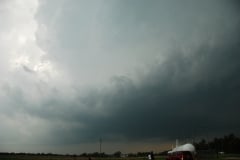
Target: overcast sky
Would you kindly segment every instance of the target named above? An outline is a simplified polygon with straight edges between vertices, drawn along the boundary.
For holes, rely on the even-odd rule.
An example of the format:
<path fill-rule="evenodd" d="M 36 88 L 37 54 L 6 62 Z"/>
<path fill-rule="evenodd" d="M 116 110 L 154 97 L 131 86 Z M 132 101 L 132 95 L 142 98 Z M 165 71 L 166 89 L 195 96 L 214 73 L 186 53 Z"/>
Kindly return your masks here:
<path fill-rule="evenodd" d="M 0 139 L 0 152 L 37 152 L 70 153 L 99 152 L 99 137 L 103 139 L 103 152 L 111 153 L 119 150 L 123 152 L 148 151 L 159 151 L 170 148 L 176 139 L 183 142 L 199 138 L 209 138 L 231 133 L 240 135 L 240 31 L 240 3 L 236 0 L 180 0 L 114 0 L 110 1 L 106 0 L 0 0 Z"/>

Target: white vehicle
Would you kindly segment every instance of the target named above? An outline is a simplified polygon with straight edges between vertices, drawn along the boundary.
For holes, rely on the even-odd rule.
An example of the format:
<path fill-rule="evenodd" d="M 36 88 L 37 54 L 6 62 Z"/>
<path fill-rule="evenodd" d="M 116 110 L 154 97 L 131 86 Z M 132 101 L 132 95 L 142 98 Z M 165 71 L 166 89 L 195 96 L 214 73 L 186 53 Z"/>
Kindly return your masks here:
<path fill-rule="evenodd" d="M 196 151 L 194 146 L 192 144 L 188 143 L 180 146 L 176 146 L 176 148 L 174 148 L 170 151 L 168 153 L 168 158 L 166 159 L 171 160 L 194 160 L 196 155 Z"/>

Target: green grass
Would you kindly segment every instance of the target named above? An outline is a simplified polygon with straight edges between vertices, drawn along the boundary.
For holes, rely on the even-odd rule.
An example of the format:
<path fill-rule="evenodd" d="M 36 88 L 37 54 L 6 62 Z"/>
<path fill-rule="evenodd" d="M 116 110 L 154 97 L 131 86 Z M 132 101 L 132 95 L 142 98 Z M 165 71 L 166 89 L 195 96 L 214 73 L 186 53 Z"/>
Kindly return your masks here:
<path fill-rule="evenodd" d="M 0 155 L 0 160 L 88 160 L 88 158 L 87 157 L 69 156 L 60 156 L 36 155 Z M 91 157 L 91 160 L 147 160 L 147 157 L 135 157 L 117 158 L 97 158 Z M 217 157 L 216 157 L 208 159 L 207 160 L 240 160 L 240 155 L 226 155 L 228 154 Z M 165 160 L 166 157 L 162 156 L 159 156 L 155 157 L 155 160 Z M 204 160 L 206 159 L 196 159 L 199 160 Z"/>
<path fill-rule="evenodd" d="M 86 157 L 70 156 L 57 156 L 37 155 L 0 155 L 0 160 L 90 160 Z M 110 158 L 112 157 L 106 158 L 99 158 L 91 157 L 91 160 L 147 160 L 147 157 L 135 157 L 117 158 Z M 165 157 L 155 157 L 155 160 L 165 160 Z"/>

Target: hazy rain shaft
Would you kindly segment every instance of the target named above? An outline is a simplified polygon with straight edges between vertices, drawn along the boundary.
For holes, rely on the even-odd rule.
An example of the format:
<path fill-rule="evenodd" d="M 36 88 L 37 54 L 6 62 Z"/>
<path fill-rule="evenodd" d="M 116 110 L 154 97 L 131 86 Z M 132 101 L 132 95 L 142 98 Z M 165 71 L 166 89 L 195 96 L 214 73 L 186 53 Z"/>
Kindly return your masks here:
<path fill-rule="evenodd" d="M 125 152 L 139 151 L 152 148 L 159 150 L 158 146 L 167 146 L 177 138 L 181 140 L 205 137 L 219 136 L 230 133 L 240 134 L 240 120 L 238 115 L 240 102 L 240 37 L 239 33 L 240 23 L 240 2 L 233 0 L 215 0 L 209 1 L 181 0 L 155 0 L 151 1 L 135 0 L 130 1 L 124 0 L 107 1 L 103 0 L 22 0 L 1 0 L 0 5 L 0 62 L 0 129 L 0 151 L 31 152 L 80 153 L 97 151 L 99 138 L 103 139 L 105 153 L 120 150 Z"/>

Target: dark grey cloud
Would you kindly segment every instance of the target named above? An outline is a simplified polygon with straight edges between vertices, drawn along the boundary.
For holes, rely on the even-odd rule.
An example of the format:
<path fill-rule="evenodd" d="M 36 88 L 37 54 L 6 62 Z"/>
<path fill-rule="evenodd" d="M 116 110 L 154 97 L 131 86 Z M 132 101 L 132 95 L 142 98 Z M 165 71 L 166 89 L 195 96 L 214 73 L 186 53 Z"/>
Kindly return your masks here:
<path fill-rule="evenodd" d="M 143 76 L 140 83 L 136 83 L 131 79 L 125 76 L 116 76 L 111 79 L 111 88 L 99 89 L 90 90 L 87 95 L 76 97 L 73 103 L 63 103 L 58 100 L 45 102 L 46 110 L 41 114 L 47 118 L 54 117 L 70 124 L 72 123 L 81 124 L 71 127 L 71 129 L 53 129 L 54 138 L 51 139 L 57 143 L 72 143 L 94 141 L 99 137 L 102 137 L 108 141 L 116 141 L 123 139 L 130 141 L 137 141 L 146 139 L 157 138 L 171 139 L 180 138 L 190 138 L 209 135 L 215 136 L 231 132 L 238 134 L 240 133 L 240 120 L 238 115 L 239 111 L 240 79 L 239 73 L 240 69 L 239 57 L 240 58 L 239 38 L 233 34 L 229 33 L 233 35 L 231 40 L 224 44 L 211 46 L 207 43 L 191 50 L 191 54 L 187 56 L 180 48 L 175 48 L 166 61 L 160 64 L 154 64 L 149 72 Z M 57 110 L 50 111 L 47 106 L 63 106 Z M 86 110 L 80 110 L 86 107 Z M 37 112 L 36 115 L 42 115 Z"/>
<path fill-rule="evenodd" d="M 156 1 L 148 4 L 144 1 L 140 1 L 136 4 L 128 1 L 111 4 L 111 9 L 105 5 L 92 7 L 93 11 L 88 13 L 93 17 L 99 15 L 101 20 L 93 19 L 100 23 L 94 23 L 99 30 L 95 33 L 103 33 L 101 47 L 126 48 L 145 46 L 149 48 L 143 51 L 150 57 L 156 57 L 163 51 L 158 49 L 150 50 L 150 48 L 164 43 L 168 46 L 165 53 L 145 68 L 137 73 L 134 78 L 126 75 L 118 76 L 118 73 L 110 79 L 108 87 L 86 89 L 87 93 L 83 93 L 77 86 L 74 90 L 75 96 L 71 100 L 50 97 L 38 105 L 43 107 L 26 109 L 33 115 L 41 117 L 54 123 L 60 121 L 61 127 L 52 128 L 49 140 L 53 143 L 67 143 L 90 142 L 102 137 L 109 141 L 116 141 L 123 139 L 130 141 L 136 141 L 155 138 L 169 139 L 198 137 L 204 135 L 217 135 L 231 132 L 240 133 L 240 120 L 237 115 L 239 111 L 240 79 L 239 75 L 240 65 L 239 60 L 240 44 L 239 33 L 240 21 L 237 1 L 216 1 L 206 2 L 188 1 L 180 2 L 170 1 L 163 3 Z M 84 55 L 74 52 L 74 61 L 71 56 L 65 59 L 68 54 L 56 52 L 51 49 L 52 53 L 63 57 L 64 61 L 58 59 L 62 65 L 71 66 L 71 72 L 81 74 L 78 70 L 79 63 L 95 62 L 95 58 L 87 57 L 89 61 L 85 61 Z M 76 21 L 77 27 L 71 26 L 72 22 L 65 23 L 64 18 L 54 20 L 67 25 L 59 30 L 70 28 L 75 30 L 80 27 L 84 28 L 90 25 L 88 19 L 82 19 L 87 23 L 82 23 L 81 19 L 67 19 L 67 21 Z M 77 36 L 71 36 L 64 39 L 66 32 L 59 35 L 64 40 L 60 42 L 66 45 L 63 49 L 79 50 L 78 46 L 71 43 L 66 39 Z M 90 37 L 78 35 L 79 40 L 75 42 L 86 47 L 88 42 L 82 41 L 81 37 Z M 107 7 L 107 11 L 103 12 L 100 7 Z M 72 14 L 69 10 L 64 10 L 63 13 Z M 118 7 L 113 12 L 114 5 Z M 68 64 L 74 62 L 74 67 Z M 114 52 L 108 48 L 107 52 Z M 91 53 L 87 48 L 86 53 Z M 124 56 L 128 57 L 129 52 Z M 93 5 L 89 3 L 87 7 Z"/>
<path fill-rule="evenodd" d="M 200 48 L 196 53 L 203 55 L 188 59 L 184 58 L 180 55 L 177 59 L 171 59 L 165 62 L 164 68 L 160 65 L 146 78 L 140 87 L 136 87 L 132 81 L 126 78 L 121 77 L 115 78 L 115 91 L 104 96 L 103 104 L 105 111 L 111 115 L 106 117 L 93 118 L 92 122 L 88 123 L 87 129 L 93 134 L 88 135 L 90 139 L 96 136 L 96 133 L 100 135 L 109 134 L 123 135 L 131 140 L 134 139 L 138 140 L 143 138 L 160 137 L 171 138 L 180 137 L 187 137 L 198 136 L 202 134 L 218 134 L 232 132 L 237 132 L 239 135 L 239 120 L 237 115 L 239 111 L 239 62 L 239 50 L 238 45 L 234 46 L 219 46 L 219 48 Z M 204 60 L 200 65 L 196 75 L 198 79 L 195 79 L 194 75 L 189 75 L 195 64 L 199 62 L 204 56 Z M 160 77 L 164 74 L 164 79 Z M 154 78 L 154 82 L 150 81 Z"/>

